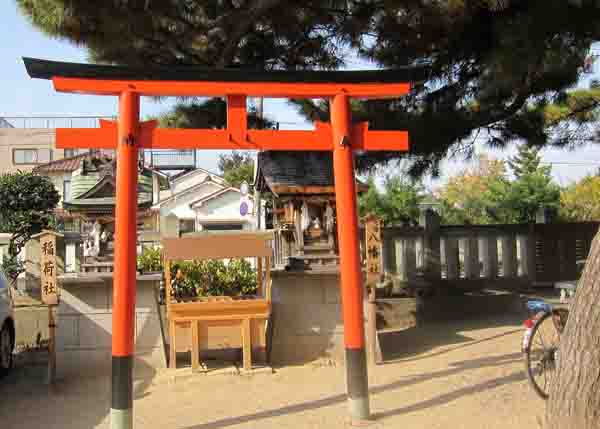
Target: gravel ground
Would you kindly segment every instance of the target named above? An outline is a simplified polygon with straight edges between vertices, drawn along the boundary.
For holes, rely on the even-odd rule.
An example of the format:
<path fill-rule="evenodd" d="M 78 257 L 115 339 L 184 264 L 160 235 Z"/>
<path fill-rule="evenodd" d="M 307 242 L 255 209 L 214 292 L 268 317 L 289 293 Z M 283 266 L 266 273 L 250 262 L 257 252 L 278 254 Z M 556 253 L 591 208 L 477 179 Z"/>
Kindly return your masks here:
<path fill-rule="evenodd" d="M 371 405 L 375 428 L 537 429 L 544 410 L 544 402 L 536 397 L 525 378 L 520 347 L 522 331 L 519 319 L 515 317 L 435 325 L 401 333 L 387 334 L 381 340 L 386 353 L 387 363 L 370 369 Z M 258 373 L 252 376 L 228 375 L 196 375 L 175 379 L 160 375 L 151 380 L 138 380 L 135 384 L 135 428 L 205 429 L 236 428 L 342 428 L 346 426 L 344 367 L 307 366 L 276 368 L 274 373 Z M 110 381 L 106 378 L 85 378 L 62 381 L 52 388 L 44 385 L 45 366 L 21 365 L 8 377 L 0 381 L 0 425 L 3 429 L 18 428 L 70 429 L 91 428 L 109 428 Z"/>

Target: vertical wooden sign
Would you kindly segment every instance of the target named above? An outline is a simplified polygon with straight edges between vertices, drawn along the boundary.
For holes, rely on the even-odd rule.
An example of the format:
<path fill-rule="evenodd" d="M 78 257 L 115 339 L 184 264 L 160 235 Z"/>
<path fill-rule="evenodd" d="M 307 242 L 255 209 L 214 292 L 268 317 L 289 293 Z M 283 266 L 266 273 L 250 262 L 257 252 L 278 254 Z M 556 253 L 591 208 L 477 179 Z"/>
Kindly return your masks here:
<path fill-rule="evenodd" d="M 367 327 L 368 333 L 367 337 L 370 360 L 374 364 L 380 363 L 382 359 L 380 350 L 378 346 L 376 319 L 377 314 L 376 299 L 376 285 L 380 280 L 383 273 L 382 252 L 382 220 L 376 216 L 372 215 L 368 215 L 365 219 L 365 229 L 366 237 L 365 241 L 366 251 L 367 284 L 368 290 Z"/>
<path fill-rule="evenodd" d="M 56 234 L 49 231 L 45 231 L 39 235 L 40 247 L 40 251 L 41 255 L 40 260 L 41 297 L 43 302 L 48 305 L 58 305 L 57 268 L 57 259 L 56 255 L 57 251 L 56 242 Z"/>
<path fill-rule="evenodd" d="M 374 288 L 376 283 L 379 281 L 383 272 L 382 255 L 382 239 L 381 234 L 382 220 L 374 215 L 370 215 L 365 218 L 366 226 L 366 253 L 367 275 L 367 285 Z"/>
<path fill-rule="evenodd" d="M 57 256 L 57 237 L 62 237 L 62 235 L 52 231 L 45 231 L 33 237 L 39 240 L 40 246 L 40 277 L 41 297 L 43 302 L 47 304 L 48 310 L 49 341 L 48 350 L 49 355 L 48 364 L 48 384 L 54 383 L 56 376 L 56 308 L 59 302 L 59 292 L 57 280 L 58 259 Z"/>

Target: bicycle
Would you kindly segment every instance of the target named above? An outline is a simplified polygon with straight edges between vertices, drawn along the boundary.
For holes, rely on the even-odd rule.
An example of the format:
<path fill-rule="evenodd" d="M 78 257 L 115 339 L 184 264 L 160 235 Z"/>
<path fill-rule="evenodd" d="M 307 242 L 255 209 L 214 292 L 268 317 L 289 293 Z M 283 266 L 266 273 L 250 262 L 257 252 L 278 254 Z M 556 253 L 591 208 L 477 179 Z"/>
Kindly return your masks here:
<path fill-rule="evenodd" d="M 567 322 L 569 311 L 565 308 L 555 308 L 550 304 L 542 300 L 529 300 L 526 305 L 529 310 L 534 313 L 533 317 L 528 318 L 524 323 L 526 330 L 524 334 L 522 348 L 524 355 L 527 378 L 536 393 L 543 399 L 547 399 L 549 387 L 552 382 L 559 358 L 558 349 L 560 337 Z"/>
<path fill-rule="evenodd" d="M 536 393 L 543 399 L 547 399 L 549 386 L 552 381 L 559 359 L 559 345 L 560 337 L 566 325 L 569 314 L 569 309 L 561 307 L 557 308 L 542 300 L 537 299 L 527 301 L 526 307 L 534 315 L 523 322 L 526 329 L 524 333 L 522 347 L 527 378 Z M 577 267 L 577 279 L 581 276 L 585 267 L 586 259 L 576 261 Z M 570 284 L 570 294 L 574 293 L 579 281 L 570 282 L 562 282 L 557 284 Z M 563 300 L 563 289 L 561 289 L 561 303 Z"/>

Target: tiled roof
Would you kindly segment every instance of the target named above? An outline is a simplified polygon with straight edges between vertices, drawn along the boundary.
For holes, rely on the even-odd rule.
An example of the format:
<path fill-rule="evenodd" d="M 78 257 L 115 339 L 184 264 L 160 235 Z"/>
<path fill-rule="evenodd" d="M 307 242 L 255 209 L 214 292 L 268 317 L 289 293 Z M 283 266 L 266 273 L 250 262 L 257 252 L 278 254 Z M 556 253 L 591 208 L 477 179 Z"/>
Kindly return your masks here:
<path fill-rule="evenodd" d="M 38 174 L 42 173 L 63 172 L 72 172 L 76 170 L 81 166 L 81 162 L 90 155 L 88 153 L 84 153 L 69 157 L 60 159 L 43 164 L 39 165 L 34 168 L 33 172 Z"/>
<path fill-rule="evenodd" d="M 258 154 L 258 174 L 259 180 L 264 179 L 267 183 L 269 187 L 276 186 L 334 186 L 333 165 L 332 152 L 308 151 L 303 152 L 297 151 L 265 151 Z"/>
<path fill-rule="evenodd" d="M 115 197 L 99 197 L 97 198 L 75 199 L 70 201 L 62 203 L 66 208 L 71 209 L 79 207 L 97 207 L 108 206 L 114 208 L 115 204 Z M 140 193 L 138 196 L 138 207 L 151 205 L 152 201 L 152 195 L 147 193 Z"/>
<path fill-rule="evenodd" d="M 333 155 L 330 151 L 266 151 L 258 153 L 258 161 L 255 188 L 259 191 L 269 190 L 275 193 L 334 193 Z M 369 188 L 357 178 L 357 192 L 364 192 Z"/>

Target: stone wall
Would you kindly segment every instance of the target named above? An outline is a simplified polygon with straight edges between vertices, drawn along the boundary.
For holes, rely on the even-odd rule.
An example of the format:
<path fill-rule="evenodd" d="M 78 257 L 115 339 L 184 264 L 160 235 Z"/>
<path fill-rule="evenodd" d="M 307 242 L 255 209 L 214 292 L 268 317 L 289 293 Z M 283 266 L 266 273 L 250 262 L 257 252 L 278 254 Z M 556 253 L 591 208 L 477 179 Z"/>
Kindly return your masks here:
<path fill-rule="evenodd" d="M 273 326 L 271 359 L 274 365 L 299 364 L 315 361 L 330 361 L 341 363 L 344 359 L 343 325 L 340 289 L 340 278 L 338 273 L 324 274 L 313 274 L 309 272 L 277 272 L 272 273 L 273 285 L 272 289 L 274 320 Z"/>
<path fill-rule="evenodd" d="M 112 302 L 112 279 L 102 283 L 88 283 L 74 280 L 62 281 L 60 304 L 58 309 L 57 348 L 57 373 L 58 377 L 110 374 L 111 368 Z M 135 377 L 152 376 L 157 369 L 166 367 L 162 331 L 155 294 L 158 282 L 138 280 L 137 286 L 135 333 L 136 348 Z"/>

